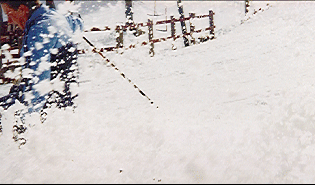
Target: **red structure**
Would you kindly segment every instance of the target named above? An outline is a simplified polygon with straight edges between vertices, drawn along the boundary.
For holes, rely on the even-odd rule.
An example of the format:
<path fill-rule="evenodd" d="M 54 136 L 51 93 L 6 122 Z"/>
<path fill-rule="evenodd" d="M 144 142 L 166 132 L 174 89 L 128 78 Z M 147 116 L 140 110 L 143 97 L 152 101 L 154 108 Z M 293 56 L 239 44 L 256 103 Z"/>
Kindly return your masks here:
<path fill-rule="evenodd" d="M 3 23 L 1 26 L 0 34 L 1 44 L 6 44 L 10 45 L 12 49 L 16 49 L 20 48 L 20 47 L 22 43 L 23 34 L 23 30 L 20 29 L 16 26 L 7 22 L 3 22 Z"/>

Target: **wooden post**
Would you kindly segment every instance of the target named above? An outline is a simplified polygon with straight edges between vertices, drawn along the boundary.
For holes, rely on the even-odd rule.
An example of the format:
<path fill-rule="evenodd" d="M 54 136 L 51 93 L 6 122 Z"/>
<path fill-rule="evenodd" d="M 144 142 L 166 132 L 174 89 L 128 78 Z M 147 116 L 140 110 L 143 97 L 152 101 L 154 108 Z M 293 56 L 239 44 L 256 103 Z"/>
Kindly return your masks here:
<path fill-rule="evenodd" d="M 115 31 L 116 29 L 116 48 L 123 48 L 123 30 L 121 26 L 117 25 Z"/>
<path fill-rule="evenodd" d="M 186 27 L 184 18 L 183 4 L 182 6 L 181 0 L 177 0 L 177 5 L 180 16 L 180 20 L 182 31 L 184 42 L 185 47 L 189 46 L 189 40 L 187 39 L 186 32 L 187 34 Z"/>
<path fill-rule="evenodd" d="M 172 50 L 176 50 L 176 48 L 174 44 L 174 43 L 176 39 L 175 37 L 176 33 L 175 24 L 175 20 L 174 16 L 170 16 L 171 22 L 171 37 L 173 38 L 172 45 Z"/>
<path fill-rule="evenodd" d="M 167 7 L 165 7 L 165 20 L 167 20 Z M 166 25 L 165 23 L 166 27 L 165 31 L 167 31 L 167 23 Z"/>
<path fill-rule="evenodd" d="M 193 23 L 192 22 L 193 18 L 194 20 L 195 14 L 196 13 L 189 13 L 190 21 L 189 19 L 190 27 L 190 31 L 191 43 L 195 44 L 196 42 L 195 43 L 195 38 L 193 36 L 194 30 L 195 32 L 195 27 Z"/>
<path fill-rule="evenodd" d="M 2 36 L 4 32 L 3 27 L 3 22 L 2 9 L 0 5 L 0 70 L 2 67 L 2 58 L 1 45 L 2 47 L 1 36 Z"/>
<path fill-rule="evenodd" d="M 7 27 L 7 31 L 10 45 L 10 47 L 12 42 L 13 36 L 12 37 L 13 34 L 13 24 L 12 24 L 8 22 L 7 24 L 8 26 Z"/>
<path fill-rule="evenodd" d="M 171 22 L 171 35 L 173 38 L 174 41 L 175 39 L 176 30 L 175 27 L 175 20 L 174 16 L 170 16 Z"/>
<path fill-rule="evenodd" d="M 249 0 L 245 0 L 245 16 L 246 16 L 248 12 L 248 8 L 250 5 L 249 4 Z"/>
<path fill-rule="evenodd" d="M 20 55 L 20 51 L 23 46 L 22 47 L 23 43 L 23 32 L 24 31 L 20 30 L 19 29 L 17 38 L 18 42 L 19 53 Z"/>
<path fill-rule="evenodd" d="M 209 10 L 209 18 L 210 32 L 210 39 L 214 39 L 215 38 L 214 27 L 215 27 L 214 24 L 213 18 L 214 12 L 211 10 Z"/>
<path fill-rule="evenodd" d="M 150 45 L 150 49 L 149 54 L 152 58 L 153 57 L 155 53 L 154 52 L 154 44 L 152 40 L 153 38 L 153 21 L 150 19 L 148 19 L 148 34 Z"/>
<path fill-rule="evenodd" d="M 126 21 L 126 26 L 132 25 L 134 24 L 133 17 L 132 4 L 132 0 L 125 0 L 125 7 L 126 11 L 125 9 Z"/>
<path fill-rule="evenodd" d="M 0 5 L 0 30 L 1 36 L 3 31 L 2 29 L 4 28 L 2 28 L 3 22 L 2 9 Z M 1 44 L 0 46 L 1 48 Z"/>

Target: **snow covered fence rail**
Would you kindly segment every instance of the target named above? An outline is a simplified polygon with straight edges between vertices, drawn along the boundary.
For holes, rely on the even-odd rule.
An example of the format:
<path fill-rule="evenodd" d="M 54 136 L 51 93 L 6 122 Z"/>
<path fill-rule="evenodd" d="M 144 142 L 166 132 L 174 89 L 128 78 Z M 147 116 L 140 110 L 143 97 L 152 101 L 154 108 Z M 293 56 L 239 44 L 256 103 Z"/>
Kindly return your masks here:
<path fill-rule="evenodd" d="M 150 44 L 150 49 L 149 54 L 154 57 L 154 43 L 165 41 L 172 39 L 174 41 L 179 38 L 184 38 L 185 40 L 189 37 L 191 38 L 190 41 L 192 44 L 196 44 L 196 41 L 194 37 L 194 33 L 200 33 L 204 31 L 210 31 L 208 35 L 197 38 L 202 42 L 208 41 L 210 39 L 214 39 L 214 32 L 215 24 L 214 26 L 213 16 L 215 13 L 211 10 L 209 10 L 209 14 L 203 15 L 195 15 L 195 13 L 190 13 L 188 17 L 179 18 L 177 19 L 172 16 L 168 19 L 154 22 L 149 19 L 147 23 L 142 23 L 123 25 L 117 25 L 115 29 L 116 33 L 116 46 L 109 47 L 103 48 L 99 48 L 99 52 L 110 51 L 115 51 L 119 49 L 123 49 L 126 50 L 130 49 L 135 48 L 137 44 L 131 44 L 124 48 L 123 39 L 123 32 L 127 30 L 135 31 L 133 35 L 137 36 L 146 33 L 139 28 L 143 27 L 148 27 L 148 35 L 149 40 L 141 42 L 140 46 L 144 46 Z M 153 38 L 153 26 L 157 25 L 161 25 L 163 24 L 171 24 L 171 36 L 166 37 L 162 38 Z M 184 22 L 189 20 L 190 26 L 190 32 L 185 32 L 176 36 L 175 23 L 178 22 Z M 201 29 L 195 30 L 195 27 L 192 22 L 195 19 L 201 19 L 204 18 L 209 18 L 209 27 Z M 113 30 L 107 26 L 104 28 L 100 28 L 94 27 L 89 30 L 85 30 L 85 32 L 106 31 Z M 88 50 L 79 50 L 79 53 L 86 53 Z M 174 44 L 172 49 L 175 49 Z"/>
<path fill-rule="evenodd" d="M 1 50 L 0 55 L 1 59 L 5 59 L 6 60 L 1 60 L 0 71 L 0 85 L 10 83 L 14 83 L 17 81 L 16 77 L 19 76 L 21 70 L 21 66 L 19 61 L 19 57 L 18 50 L 13 48 L 10 48 L 9 45 L 5 44 Z"/>
<path fill-rule="evenodd" d="M 158 21 L 157 21 L 152 25 L 168 24 L 168 23 L 184 21 L 188 21 L 193 18 L 204 18 L 213 16 L 211 14 L 207 15 L 209 14 L 205 15 L 200 15 L 192 17 L 187 17 L 180 19 L 182 18 L 175 19 L 177 18 L 164 20 Z M 127 25 L 123 25 L 122 24 L 121 29 L 125 30 L 130 29 L 137 29 L 141 27 L 146 27 L 151 25 L 151 23 L 147 22 L 145 23 L 140 23 Z M 108 26 L 104 26 L 104 28 L 94 27 L 88 30 L 83 31 L 85 32 L 89 32 L 102 31 L 107 31 L 114 30 Z M 212 11 L 213 15 L 214 15 L 215 15 L 214 11 L 213 13 Z M 116 28 L 115 29 L 116 31 Z"/>
<path fill-rule="evenodd" d="M 154 44 L 159 42 L 166 41 L 170 39 L 174 41 L 179 38 L 184 38 L 191 37 L 191 43 L 195 44 L 195 38 L 193 38 L 193 33 L 199 33 L 205 31 L 210 31 L 210 35 L 202 37 L 199 37 L 200 43 L 214 38 L 214 29 L 213 18 L 214 12 L 210 9 L 209 14 L 205 15 L 195 15 L 194 13 L 190 13 L 188 17 L 179 18 L 177 19 L 171 16 L 171 18 L 166 20 L 156 21 L 154 24 L 151 20 L 145 23 L 141 23 L 125 25 L 120 25 L 116 26 L 115 30 L 117 34 L 116 41 L 117 42 L 116 46 L 103 48 L 99 48 L 99 51 L 102 52 L 106 51 L 108 52 L 112 51 L 116 51 L 120 49 L 126 50 L 136 48 L 137 45 L 142 46 L 150 45 L 150 50 L 149 54 L 154 57 Z M 17 48 L 6 48 L 5 51 L 1 51 L 0 58 L 8 60 L 3 62 L 3 66 L 0 65 L 0 84 L 11 83 L 17 80 L 11 77 L 11 76 L 16 73 L 16 69 L 20 67 L 17 63 L 10 61 L 19 60 L 19 53 L 13 52 Z M 136 37 L 146 32 L 140 30 L 140 27 L 148 27 L 149 31 L 149 40 L 141 42 L 137 44 L 131 44 L 125 48 L 123 45 L 123 31 L 130 30 L 135 31 L 135 35 Z M 171 35 L 163 38 L 153 38 L 153 25 L 171 24 Z M 182 34 L 176 35 L 175 24 L 177 22 L 184 22 L 186 21 L 190 21 L 190 33 L 186 32 Z M 206 28 L 196 30 L 192 22 L 193 19 L 200 19 L 203 18 L 209 18 L 209 22 L 210 26 Z M 104 31 L 108 31 L 112 29 L 106 25 L 104 29 L 94 27 L 89 30 L 85 30 L 85 32 Z M 81 54 L 85 53 L 89 50 L 80 49 L 79 52 Z M 5 52 L 9 53 L 10 57 L 6 56 Z M 175 49 L 174 44 L 172 49 Z"/>
<path fill-rule="evenodd" d="M 192 44 L 196 44 L 194 33 L 200 33 L 206 31 L 210 31 L 209 35 L 203 37 L 199 37 L 200 43 L 214 38 L 214 29 L 213 16 L 215 13 L 211 10 L 209 10 L 209 14 L 205 15 L 196 15 L 190 12 L 189 17 L 184 17 L 176 19 L 172 15 L 170 19 L 153 22 L 152 20 L 148 20 L 148 22 L 144 23 L 131 24 L 127 25 L 117 25 L 115 29 L 116 33 L 116 46 L 109 47 L 103 48 L 99 48 L 99 51 L 102 52 L 106 51 L 108 52 L 112 51 L 116 51 L 120 49 L 126 50 L 136 48 L 137 45 L 142 46 L 150 45 L 150 49 L 149 54 L 154 57 L 154 44 L 159 42 L 166 41 L 170 39 L 174 41 L 179 38 L 186 38 L 191 37 L 190 41 Z M 16 73 L 16 68 L 22 67 L 13 62 L 9 61 L 19 60 L 19 53 L 10 52 L 17 48 L 7 48 L 6 51 L 1 51 L 0 55 L 1 59 L 7 59 L 7 61 L 3 61 L 3 66 L 0 65 L 0 84 L 11 83 L 17 80 L 12 78 L 12 74 Z M 123 32 L 128 29 L 134 31 L 135 37 L 145 33 L 145 32 L 140 29 L 142 27 L 148 27 L 149 40 L 145 41 L 135 44 L 131 44 L 125 48 L 123 45 Z M 153 25 L 171 24 L 171 35 L 163 38 L 153 38 Z M 176 35 L 175 24 L 177 22 L 184 22 L 189 20 L 190 26 L 190 32 L 186 32 L 178 35 Z M 210 26 L 206 28 L 195 30 L 195 26 L 192 24 L 192 20 L 197 19 L 201 19 L 204 18 L 209 18 L 209 22 Z M 85 30 L 85 32 L 104 31 L 108 31 L 112 29 L 106 25 L 105 28 L 102 29 L 94 27 L 89 30 Z M 80 49 L 79 52 L 81 54 L 85 53 L 89 50 Z M 6 56 L 5 52 L 9 52 L 10 56 Z M 174 44 L 172 49 L 175 49 Z"/>
<path fill-rule="evenodd" d="M 2 63 L 2 65 L 0 69 L 0 85 L 10 83 L 14 83 L 18 80 L 17 79 L 16 77 L 20 74 L 21 69 L 21 65 L 20 65 L 19 61 L 7 61 L 9 62 Z"/>
<path fill-rule="evenodd" d="M 19 58 L 21 56 L 18 54 L 11 54 L 12 56 L 12 58 Z M 3 54 L 0 56 L 3 60 L 5 57 L 5 55 Z"/>
<path fill-rule="evenodd" d="M 102 31 L 107 31 L 111 30 L 111 28 L 107 26 L 106 26 L 103 28 L 94 27 L 89 30 L 84 30 L 84 32 L 89 32 Z"/>
<path fill-rule="evenodd" d="M 20 73 L 21 66 L 18 61 L 14 61 L 14 62 L 3 63 L 1 68 L 0 69 L 0 81 L 1 79 L 0 85 L 10 83 L 14 83 L 18 80 L 14 77 L 18 76 L 18 73 Z"/>

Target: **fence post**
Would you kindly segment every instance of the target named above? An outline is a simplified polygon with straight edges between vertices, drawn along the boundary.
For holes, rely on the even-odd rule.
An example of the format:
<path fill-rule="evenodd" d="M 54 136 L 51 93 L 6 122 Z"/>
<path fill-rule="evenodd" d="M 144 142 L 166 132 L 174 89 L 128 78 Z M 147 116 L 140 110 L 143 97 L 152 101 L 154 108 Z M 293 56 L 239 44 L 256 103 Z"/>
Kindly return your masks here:
<path fill-rule="evenodd" d="M 171 37 L 173 38 L 172 45 L 172 50 L 176 50 L 175 44 L 174 43 L 176 39 L 175 37 L 176 33 L 175 24 L 175 20 L 174 16 L 170 16 L 171 22 Z"/>
<path fill-rule="evenodd" d="M 194 30 L 195 32 L 195 27 L 193 23 L 192 22 L 192 21 L 195 17 L 195 13 L 189 13 L 190 21 L 189 19 L 190 27 L 190 31 L 191 43 L 195 44 L 196 42 L 195 43 L 195 38 L 193 36 Z"/>
<path fill-rule="evenodd" d="M 185 47 L 189 46 L 189 42 L 186 35 L 187 34 L 185 22 L 184 18 L 185 19 L 183 10 L 183 6 L 181 2 L 181 0 L 177 0 L 178 11 L 179 11 L 180 16 L 180 20 L 182 31 L 184 42 Z"/>
<path fill-rule="evenodd" d="M 123 30 L 121 26 L 117 25 L 115 31 L 116 29 L 116 48 L 123 48 Z"/>
<path fill-rule="evenodd" d="M 148 19 L 148 32 L 150 47 L 149 54 L 152 58 L 153 57 L 155 53 L 154 52 L 154 44 L 152 40 L 153 38 L 153 21 L 150 19 Z"/>
<path fill-rule="evenodd" d="M 210 38 L 211 40 L 214 39 L 215 35 L 214 30 L 214 25 L 213 16 L 215 13 L 211 10 L 209 10 L 209 18 L 210 32 Z"/>
<path fill-rule="evenodd" d="M 173 40 L 175 40 L 175 36 L 176 32 L 175 27 L 175 20 L 174 16 L 170 16 L 171 22 L 171 35 L 173 38 Z"/>
<path fill-rule="evenodd" d="M 249 0 L 245 0 L 245 17 L 248 12 L 248 8 L 250 5 L 249 4 Z"/>
<path fill-rule="evenodd" d="M 0 70 L 2 67 L 2 58 L 1 54 L 2 56 L 1 48 L 2 44 L 1 40 L 1 36 L 4 32 L 3 31 L 3 18 L 2 13 L 2 9 L 0 6 Z"/>
<path fill-rule="evenodd" d="M 125 0 L 125 10 L 126 8 L 125 12 L 126 18 L 126 24 L 124 25 L 129 26 L 134 24 L 133 17 L 132 4 L 132 0 Z"/>

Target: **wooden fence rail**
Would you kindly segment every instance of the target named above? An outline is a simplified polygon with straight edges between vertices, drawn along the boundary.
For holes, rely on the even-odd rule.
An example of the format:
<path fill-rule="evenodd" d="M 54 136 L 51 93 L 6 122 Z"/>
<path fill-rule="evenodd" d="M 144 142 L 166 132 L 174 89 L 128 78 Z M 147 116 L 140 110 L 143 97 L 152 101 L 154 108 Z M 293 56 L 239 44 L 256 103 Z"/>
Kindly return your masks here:
<path fill-rule="evenodd" d="M 5 76 L 5 73 L 8 71 L 14 72 L 16 70 L 21 69 L 21 65 L 16 61 L 11 61 L 13 62 L 9 62 L 3 63 L 0 69 L 0 85 L 10 83 L 14 83 L 18 80 L 16 79 L 10 78 Z"/>
<path fill-rule="evenodd" d="M 142 27 L 147 27 L 153 25 L 168 24 L 172 22 L 174 22 L 189 21 L 193 17 L 186 17 L 181 19 L 182 18 L 175 19 L 177 18 L 172 19 L 162 20 L 161 21 L 157 21 L 154 23 L 147 22 L 145 23 L 139 23 L 127 25 L 123 25 L 121 26 L 123 30 L 132 29 L 134 29 Z M 84 32 L 88 32 L 103 31 L 107 31 L 114 30 L 108 26 L 104 26 L 104 28 L 92 27 L 92 28 L 88 30 L 84 30 Z M 208 14 L 206 15 L 198 15 L 194 17 L 193 18 L 203 18 L 210 17 L 216 14 L 213 11 L 213 15 Z M 116 29 L 117 28 L 113 29 L 116 30 Z M 212 18 L 213 20 L 213 17 Z"/>
<path fill-rule="evenodd" d="M 116 35 L 116 46 L 101 48 L 100 49 L 101 52 L 106 51 L 114 51 L 120 48 L 127 50 L 129 49 L 136 48 L 136 44 L 131 44 L 125 48 L 123 45 L 123 31 L 128 30 L 126 29 L 135 30 L 138 34 L 140 27 L 148 27 L 149 40 L 141 42 L 141 46 L 150 44 L 150 50 L 149 52 L 150 56 L 154 56 L 154 43 L 165 41 L 169 39 L 173 39 L 174 41 L 179 38 L 187 39 L 189 35 L 191 38 L 191 42 L 195 45 L 195 38 L 193 38 L 193 33 L 199 33 L 203 31 L 210 31 L 210 36 L 200 37 L 199 40 L 203 42 L 214 38 L 214 32 L 215 24 L 214 26 L 213 16 L 215 13 L 211 10 L 209 10 L 209 14 L 205 15 L 196 15 L 192 13 L 187 17 L 179 18 L 177 19 L 172 16 L 171 15 L 170 19 L 153 22 L 150 18 L 147 23 L 141 23 L 125 25 L 116 26 L 115 30 L 117 34 Z M 209 27 L 202 29 L 195 30 L 194 25 L 190 22 L 190 33 L 186 32 L 186 31 L 179 35 L 176 35 L 175 24 L 177 22 L 192 21 L 194 19 L 200 19 L 203 18 L 209 18 Z M 153 38 L 153 26 L 162 24 L 171 24 L 171 36 L 163 38 Z M 94 27 L 89 30 L 85 30 L 85 32 L 104 31 L 112 30 L 107 26 L 103 29 Z M 79 53 L 83 53 L 87 52 L 87 50 L 80 50 Z M 144 33 L 141 29 L 142 33 Z"/>
<path fill-rule="evenodd" d="M 166 41 L 172 38 L 174 41 L 179 38 L 186 38 L 190 36 L 192 39 L 192 43 L 195 43 L 192 37 L 193 33 L 199 33 L 203 31 L 210 31 L 210 36 L 205 36 L 207 37 L 202 38 L 201 42 L 214 38 L 214 29 L 215 27 L 213 22 L 213 18 L 214 12 L 210 10 L 208 15 L 197 15 L 191 14 L 187 17 L 176 19 L 172 15 L 170 19 L 166 20 L 156 21 L 154 24 L 153 21 L 149 19 L 147 23 L 142 23 L 126 25 L 117 25 L 115 29 L 116 33 L 116 46 L 102 48 L 98 48 L 100 52 L 109 51 L 115 51 L 119 49 L 127 50 L 135 48 L 138 46 L 143 46 L 150 45 L 149 55 L 153 57 L 155 53 L 154 50 L 154 44 L 159 42 Z M 136 32 L 143 34 L 145 32 L 138 32 L 139 27 L 148 27 L 148 41 L 144 41 L 139 44 L 131 44 L 124 48 L 123 41 L 123 32 L 127 30 L 127 29 L 132 30 L 136 30 Z M 195 30 L 194 25 L 190 22 L 190 32 L 185 32 L 181 34 L 176 35 L 175 24 L 177 22 L 190 21 L 194 19 L 199 18 L 206 18 L 209 17 L 209 22 L 210 26 L 202 29 Z M 0 69 L 0 80 L 3 80 L 0 84 L 13 83 L 17 80 L 5 77 L 4 74 L 9 70 L 13 71 L 21 67 L 13 62 L 4 61 L 3 65 Z M 164 38 L 153 38 L 153 29 L 154 25 L 160 25 L 163 24 L 171 24 L 171 35 Z M 103 29 L 94 27 L 89 30 L 85 30 L 85 32 L 104 31 L 112 30 L 107 26 Z M 19 59 L 19 54 L 11 54 L 13 59 Z M 88 52 L 88 50 L 80 49 L 79 52 L 81 54 Z M 0 57 L 5 58 L 4 53 Z"/>
<path fill-rule="evenodd" d="M 201 42 L 214 38 L 214 30 L 215 26 L 213 20 L 213 16 L 215 13 L 211 10 L 209 10 L 209 14 L 205 15 L 196 15 L 190 12 L 189 17 L 179 18 L 177 19 L 172 16 L 168 19 L 154 22 L 153 21 L 149 21 L 145 23 L 141 23 L 117 26 L 114 30 L 118 33 L 116 39 L 116 46 L 101 48 L 99 50 L 100 52 L 109 51 L 107 52 L 116 51 L 119 49 L 129 50 L 137 47 L 138 46 L 144 46 L 150 44 L 150 49 L 149 54 L 154 55 L 154 43 L 165 41 L 171 39 L 175 40 L 186 36 L 191 38 L 191 43 L 195 44 L 195 38 L 193 38 L 193 33 L 199 33 L 203 31 L 210 31 L 210 35 L 199 39 L 201 39 Z M 17 79 L 13 79 L 5 76 L 4 74 L 8 71 L 12 71 L 21 69 L 21 66 L 14 59 L 20 58 L 19 54 L 13 53 L 10 60 L 2 61 L 4 63 L 0 67 L 0 84 L 13 83 L 17 81 Z M 136 30 L 137 36 L 146 33 L 143 31 L 139 31 L 141 27 L 148 27 L 148 34 L 152 33 L 151 37 L 149 34 L 149 41 L 144 41 L 139 44 L 131 44 L 125 48 L 123 45 L 123 31 L 130 30 Z M 150 31 L 154 25 L 160 25 L 162 24 L 170 24 L 171 28 L 171 36 L 163 38 L 153 38 L 153 31 Z M 176 35 L 175 24 L 177 22 L 182 22 L 184 21 L 189 21 L 190 32 L 182 34 Z M 209 27 L 202 29 L 196 30 L 191 20 L 196 19 L 206 18 L 209 17 Z M 5 34 L 4 31 L 9 31 L 11 27 L 1 27 L 1 33 L 0 37 L 1 41 L 11 43 L 16 37 L 12 37 L 13 32 L 9 34 Z M 84 32 L 108 31 L 112 30 L 110 27 L 106 26 L 104 28 L 100 28 L 94 27 L 89 30 L 85 30 Z M 262 11 L 267 10 L 272 6 L 266 3 L 266 9 L 260 8 L 258 10 L 254 10 L 253 15 L 259 12 L 264 12 Z M 90 50 L 79 49 L 79 53 L 82 54 L 88 52 Z M 9 52 L 10 50 L 17 49 L 16 42 L 15 45 L 8 44 L 15 47 L 8 49 Z M 242 24 L 251 18 L 250 16 L 246 19 L 241 21 L 241 25 Z M 22 36 L 18 33 L 14 30 L 14 36 Z M 5 54 L 0 54 L 0 59 L 5 58 Z M 246 10 L 249 6 L 246 0 L 245 6 Z M 11 26 L 6 24 L 2 24 L 6 26 Z M 245 13 L 248 13 L 248 11 L 245 10 Z"/>
<path fill-rule="evenodd" d="M 168 40 L 168 39 L 172 39 L 175 40 L 184 36 L 182 35 L 188 36 L 192 35 L 192 30 L 194 34 L 195 33 L 199 33 L 203 31 L 210 31 L 210 35 L 211 33 L 213 37 L 214 35 L 214 29 L 215 27 L 213 23 L 213 15 L 215 15 L 215 13 L 210 10 L 208 15 L 198 15 L 186 17 L 182 19 L 177 19 L 171 16 L 171 19 L 167 20 L 156 21 L 155 23 L 151 22 L 143 23 L 139 23 L 132 25 L 128 25 L 118 26 L 115 28 L 116 32 L 119 32 L 119 38 L 116 38 L 116 42 L 117 42 L 116 46 L 101 48 L 100 49 L 101 52 L 108 51 L 108 52 L 118 50 L 116 49 L 122 48 L 126 50 L 134 48 L 136 48 L 136 44 L 131 44 L 127 47 L 123 47 L 123 44 L 122 31 L 127 29 L 130 28 L 132 29 L 141 27 L 158 25 L 163 24 L 171 24 L 171 36 L 170 36 L 163 38 L 152 38 L 148 40 L 150 41 L 145 41 L 141 42 L 141 46 L 144 46 L 150 43 L 155 43 Z M 199 29 L 197 30 L 193 29 L 192 28 L 190 33 L 175 35 L 175 23 L 177 22 L 191 20 L 197 18 L 205 18 L 209 17 L 210 26 L 203 29 Z M 85 30 L 85 32 L 104 31 L 108 31 L 112 29 L 106 25 L 104 29 L 102 29 L 94 27 L 89 30 Z M 79 52 L 81 54 L 88 52 L 88 50 L 80 49 Z M 13 59 L 14 58 L 19 58 L 19 54 L 12 54 Z M 204 38 L 204 40 L 212 39 L 209 36 Z M 6 56 L 2 55 L 0 57 L 3 58 Z"/>

